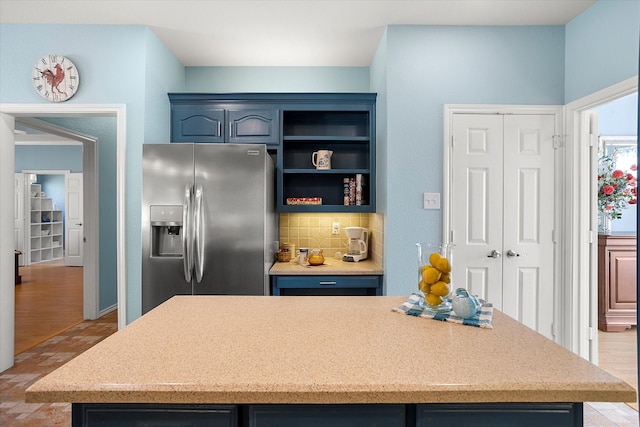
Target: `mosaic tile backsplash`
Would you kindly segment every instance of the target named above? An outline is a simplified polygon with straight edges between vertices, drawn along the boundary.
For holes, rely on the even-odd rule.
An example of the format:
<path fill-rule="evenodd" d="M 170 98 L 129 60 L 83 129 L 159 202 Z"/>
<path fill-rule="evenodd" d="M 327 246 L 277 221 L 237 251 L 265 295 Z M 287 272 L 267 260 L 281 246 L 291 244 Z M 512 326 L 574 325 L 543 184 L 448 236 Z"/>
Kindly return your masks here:
<path fill-rule="evenodd" d="M 369 244 L 369 259 L 382 266 L 383 248 L 383 222 L 381 214 L 374 214 L 304 213 L 281 213 L 280 218 L 280 227 L 279 238 L 280 244 L 287 242 L 295 243 L 297 249 L 301 247 L 307 247 L 311 249 L 318 248 L 323 249 L 324 256 L 333 258 L 336 252 L 346 253 L 348 239 L 343 227 L 356 226 L 368 228 L 370 233 Z M 338 222 L 340 227 L 339 235 L 332 235 L 332 226 L 333 222 Z"/>

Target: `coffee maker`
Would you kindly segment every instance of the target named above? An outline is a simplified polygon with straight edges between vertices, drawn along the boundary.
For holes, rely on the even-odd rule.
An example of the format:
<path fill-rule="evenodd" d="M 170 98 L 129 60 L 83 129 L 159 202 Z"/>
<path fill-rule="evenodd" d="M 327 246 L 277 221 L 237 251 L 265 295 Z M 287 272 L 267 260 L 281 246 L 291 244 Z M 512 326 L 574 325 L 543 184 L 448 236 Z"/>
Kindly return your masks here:
<path fill-rule="evenodd" d="M 368 254 L 368 244 L 369 230 L 362 227 L 345 227 L 346 234 L 349 239 L 348 244 L 348 252 L 342 257 L 343 261 L 350 262 L 357 262 L 366 259 Z"/>

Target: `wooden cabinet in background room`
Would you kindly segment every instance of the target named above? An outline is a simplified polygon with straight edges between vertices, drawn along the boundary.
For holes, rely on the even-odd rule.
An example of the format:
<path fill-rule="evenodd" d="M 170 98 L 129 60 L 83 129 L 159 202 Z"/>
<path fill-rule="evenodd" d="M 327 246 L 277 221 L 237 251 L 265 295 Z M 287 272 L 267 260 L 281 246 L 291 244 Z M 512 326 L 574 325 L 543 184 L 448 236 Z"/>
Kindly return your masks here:
<path fill-rule="evenodd" d="M 598 328 L 603 331 L 622 331 L 636 324 L 637 299 L 636 294 L 636 286 L 637 268 L 636 261 L 637 255 L 635 234 L 614 233 L 609 235 L 600 234 L 598 240 Z"/>

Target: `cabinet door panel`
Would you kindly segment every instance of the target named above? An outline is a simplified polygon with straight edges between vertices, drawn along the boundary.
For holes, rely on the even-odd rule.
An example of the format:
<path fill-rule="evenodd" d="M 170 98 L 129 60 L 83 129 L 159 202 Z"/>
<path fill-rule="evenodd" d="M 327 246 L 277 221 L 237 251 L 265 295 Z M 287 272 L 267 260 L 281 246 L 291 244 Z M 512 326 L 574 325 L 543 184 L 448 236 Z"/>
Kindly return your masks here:
<path fill-rule="evenodd" d="M 610 276 L 611 289 L 610 302 L 610 307 L 616 309 L 635 309 L 636 295 L 636 255 L 635 251 L 626 251 L 610 251 Z"/>
<path fill-rule="evenodd" d="M 171 138 L 172 142 L 191 142 L 196 143 L 200 142 L 219 143 L 225 142 L 222 133 L 224 118 L 224 110 L 222 109 L 198 105 L 194 106 L 184 105 L 175 105 L 171 107 L 172 115 L 172 133 Z"/>
<path fill-rule="evenodd" d="M 277 109 L 270 109 L 266 110 L 228 110 L 229 134 L 226 142 L 235 143 L 254 143 L 277 144 L 279 139 L 279 115 Z"/>

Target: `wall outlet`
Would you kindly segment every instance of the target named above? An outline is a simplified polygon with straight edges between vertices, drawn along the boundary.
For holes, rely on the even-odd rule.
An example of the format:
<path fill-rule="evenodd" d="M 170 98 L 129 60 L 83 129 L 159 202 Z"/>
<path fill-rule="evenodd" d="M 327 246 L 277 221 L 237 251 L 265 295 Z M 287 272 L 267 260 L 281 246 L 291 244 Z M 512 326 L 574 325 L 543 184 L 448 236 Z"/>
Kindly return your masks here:
<path fill-rule="evenodd" d="M 440 209 L 440 193 L 423 193 L 423 208 L 426 209 Z"/>
<path fill-rule="evenodd" d="M 339 235 L 340 222 L 333 222 L 332 225 L 332 235 Z"/>

